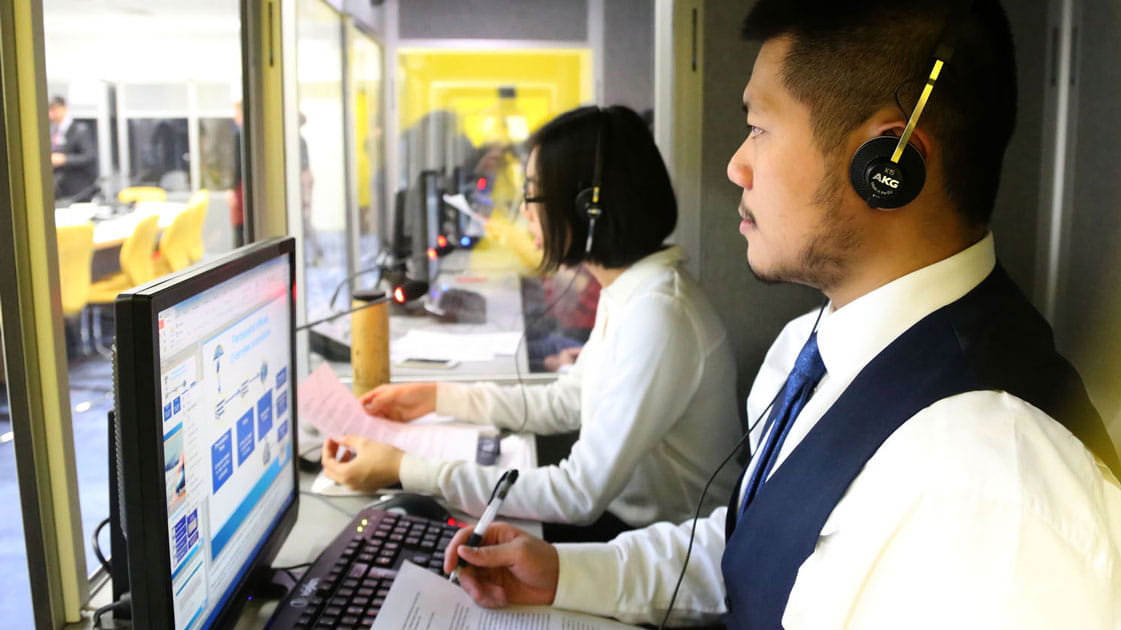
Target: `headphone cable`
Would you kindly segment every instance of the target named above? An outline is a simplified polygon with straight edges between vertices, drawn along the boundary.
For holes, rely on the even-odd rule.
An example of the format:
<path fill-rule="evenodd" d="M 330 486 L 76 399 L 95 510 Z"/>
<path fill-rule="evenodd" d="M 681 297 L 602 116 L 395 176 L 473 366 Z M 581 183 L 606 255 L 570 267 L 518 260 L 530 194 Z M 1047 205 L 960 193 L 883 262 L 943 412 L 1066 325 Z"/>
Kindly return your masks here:
<path fill-rule="evenodd" d="M 711 484 L 723 468 L 740 449 L 758 424 L 768 413 L 781 395 L 785 388 L 785 379 L 783 384 L 763 410 L 748 427 L 744 435 L 736 444 L 729 454 L 724 458 L 705 484 L 698 502 L 692 522 L 689 540 L 682 568 L 677 579 L 670 601 L 658 629 L 663 630 L 673 608 L 686 572 L 694 542 L 697 524 L 706 494 Z M 816 333 L 821 317 L 828 303 L 828 298 L 820 308 L 806 342 Z M 749 452 L 747 460 L 744 465 L 745 470 L 751 463 L 755 454 Z"/>

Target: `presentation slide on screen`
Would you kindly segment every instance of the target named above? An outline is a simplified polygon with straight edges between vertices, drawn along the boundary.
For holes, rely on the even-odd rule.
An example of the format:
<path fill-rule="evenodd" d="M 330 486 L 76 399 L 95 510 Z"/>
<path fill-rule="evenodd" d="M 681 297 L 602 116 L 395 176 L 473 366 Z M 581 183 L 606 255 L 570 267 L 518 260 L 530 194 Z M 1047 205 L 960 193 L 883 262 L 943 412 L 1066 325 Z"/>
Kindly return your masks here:
<path fill-rule="evenodd" d="M 212 421 L 202 428 L 209 447 L 210 500 L 208 513 L 212 559 L 219 556 L 232 535 L 280 469 L 280 441 L 287 436 L 287 430 L 279 431 L 275 404 L 280 396 L 287 401 L 287 346 L 277 341 L 287 334 L 286 329 L 276 329 L 276 322 L 286 322 L 287 304 L 278 300 L 229 326 L 202 345 L 204 387 L 201 399 L 204 407 L 212 411 Z"/>
<path fill-rule="evenodd" d="M 195 629 L 207 624 L 292 489 L 289 465 L 291 443 L 290 426 L 289 307 L 286 294 L 287 267 L 264 268 L 245 285 L 253 290 L 221 292 L 169 310 L 165 315 L 169 342 L 162 340 L 165 323 L 161 318 L 161 349 L 174 353 L 161 369 L 165 485 L 168 510 L 168 536 L 176 630 Z M 260 299 L 257 307 L 246 312 L 255 294 Z"/>

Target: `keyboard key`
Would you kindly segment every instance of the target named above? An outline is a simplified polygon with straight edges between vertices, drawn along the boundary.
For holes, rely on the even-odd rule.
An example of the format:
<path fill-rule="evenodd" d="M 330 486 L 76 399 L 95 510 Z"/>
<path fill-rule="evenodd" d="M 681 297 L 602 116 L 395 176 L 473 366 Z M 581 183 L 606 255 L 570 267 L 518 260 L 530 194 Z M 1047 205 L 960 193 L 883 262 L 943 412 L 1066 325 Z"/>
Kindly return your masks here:
<path fill-rule="evenodd" d="M 349 577 L 359 579 L 364 578 L 369 569 L 369 565 L 365 562 L 356 562 L 351 567 L 348 573 Z"/>

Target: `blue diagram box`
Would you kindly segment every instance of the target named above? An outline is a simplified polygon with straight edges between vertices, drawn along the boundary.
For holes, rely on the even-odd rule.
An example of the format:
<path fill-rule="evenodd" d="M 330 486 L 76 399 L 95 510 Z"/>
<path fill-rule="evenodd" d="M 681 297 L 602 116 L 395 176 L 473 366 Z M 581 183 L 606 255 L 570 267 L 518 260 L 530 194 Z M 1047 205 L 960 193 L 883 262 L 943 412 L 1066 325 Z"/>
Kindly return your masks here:
<path fill-rule="evenodd" d="M 288 434 L 289 423 L 287 419 L 281 419 L 278 421 L 277 436 L 277 440 L 281 440 Z"/>
<path fill-rule="evenodd" d="M 173 401 L 173 413 L 178 414 L 181 410 L 181 397 L 177 396 Z"/>
<path fill-rule="evenodd" d="M 238 466 L 242 465 L 255 449 L 255 442 L 253 428 L 253 411 L 251 408 L 236 421 L 238 448 Z"/>
<path fill-rule="evenodd" d="M 187 517 L 182 517 L 176 524 L 174 528 L 175 538 L 175 560 L 176 564 L 182 561 L 190 547 L 188 542 L 189 538 L 187 530 Z"/>
<path fill-rule="evenodd" d="M 163 418 L 165 422 L 171 419 L 172 413 L 172 403 L 167 403 L 169 404 L 164 405 L 163 412 Z"/>
<path fill-rule="evenodd" d="M 287 382 L 287 367 L 283 367 L 278 370 L 275 378 L 276 382 L 276 388 L 278 389 Z"/>
<path fill-rule="evenodd" d="M 188 545 L 193 547 L 198 542 L 198 533 L 197 510 L 192 510 L 187 519 L 187 523 Z"/>
<path fill-rule="evenodd" d="M 273 422 L 272 393 L 269 389 L 257 402 L 258 430 L 258 439 L 264 439 L 267 433 L 272 427 Z"/>
<path fill-rule="evenodd" d="M 232 439 L 231 430 L 227 430 L 211 447 L 212 481 L 212 492 L 217 492 L 233 473 L 232 448 Z"/>
<path fill-rule="evenodd" d="M 278 393 L 276 404 L 276 414 L 278 418 L 284 415 L 288 407 L 287 396 L 287 389 Z"/>

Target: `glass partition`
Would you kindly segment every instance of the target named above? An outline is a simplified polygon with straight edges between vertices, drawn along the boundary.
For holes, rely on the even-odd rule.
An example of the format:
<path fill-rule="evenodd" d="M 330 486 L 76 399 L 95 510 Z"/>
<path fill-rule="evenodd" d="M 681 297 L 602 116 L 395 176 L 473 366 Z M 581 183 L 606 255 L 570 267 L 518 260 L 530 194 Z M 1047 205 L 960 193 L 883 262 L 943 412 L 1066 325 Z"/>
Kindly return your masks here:
<path fill-rule="evenodd" d="M 329 299 L 338 285 L 345 282 L 348 272 L 346 154 L 344 122 L 343 21 L 340 15 L 320 0 L 300 0 L 297 4 L 296 42 L 301 174 L 302 244 L 301 253 L 304 257 L 307 316 L 309 321 L 326 316 L 333 309 Z M 345 308 L 344 303 L 335 305 L 336 309 Z"/>
<path fill-rule="evenodd" d="M 51 103 L 42 103 L 51 121 L 51 149 L 57 201 L 55 214 L 73 426 L 83 533 L 87 546 L 98 523 L 108 516 L 107 415 L 113 404 L 110 353 L 113 329 L 111 304 L 119 291 L 176 269 L 160 251 L 159 238 L 176 220 L 201 219 L 189 242 L 190 262 L 232 249 L 234 228 L 226 191 L 234 190 L 240 144 L 235 122 L 236 105 L 241 93 L 241 21 L 239 0 L 210 0 L 201 3 L 155 0 L 134 3 L 43 0 L 47 84 Z M 95 183 L 92 194 L 72 194 L 86 186 L 67 183 L 78 171 L 83 164 L 80 175 Z M 13 550 L 24 546 L 0 526 L 0 547 Z M 8 497 L 15 475 L 0 475 L 0 499 Z M 133 238 L 141 256 L 122 259 L 122 245 Z M 140 230 L 142 217 L 158 214 L 154 233 Z M 89 574 L 100 568 L 95 553 L 86 551 Z M 0 468 L 10 464 L 10 450 L 0 443 Z M 0 571 L 7 573 L 8 559 L 0 554 Z M 93 223 L 92 243 L 82 228 Z"/>
<path fill-rule="evenodd" d="M 12 516 L 16 506 L 20 506 L 20 492 L 17 482 L 14 443 L 4 368 L 3 345 L 3 333 L 0 329 L 0 503 L 9 507 L 8 516 L 0 520 L 0 542 L 4 543 L 0 556 L 0 606 L 5 612 L 5 625 L 12 627 L 33 627 L 34 624 L 26 550 L 24 539 L 22 514 L 17 512 Z"/>
<path fill-rule="evenodd" d="M 384 84 L 383 79 L 383 51 L 379 43 L 349 24 L 350 40 L 349 62 L 355 157 L 353 168 L 358 218 L 358 252 L 357 269 L 368 268 L 383 245 L 389 223 L 385 203 L 384 125 L 382 110 Z"/>

